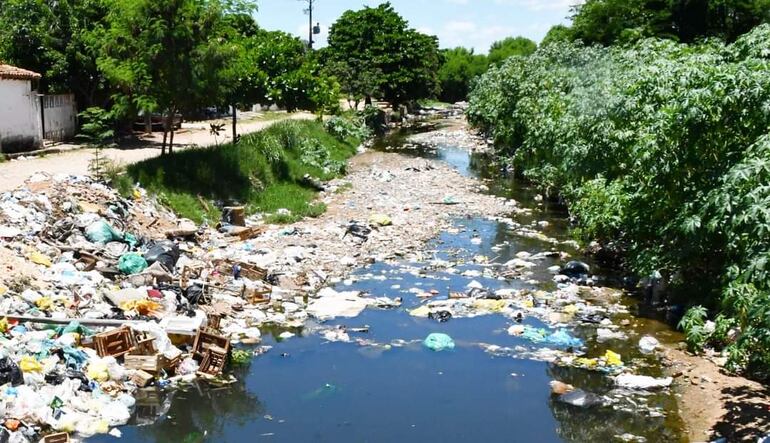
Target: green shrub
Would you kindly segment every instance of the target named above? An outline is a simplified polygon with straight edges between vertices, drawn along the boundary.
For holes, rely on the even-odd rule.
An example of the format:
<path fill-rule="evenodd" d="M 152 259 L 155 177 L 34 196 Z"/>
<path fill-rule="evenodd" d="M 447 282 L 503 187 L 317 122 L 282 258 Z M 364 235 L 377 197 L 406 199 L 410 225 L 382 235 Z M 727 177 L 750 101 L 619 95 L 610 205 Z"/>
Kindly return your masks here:
<path fill-rule="evenodd" d="M 691 346 L 726 345 L 734 368 L 748 368 L 755 372 L 770 363 L 770 165 L 770 25 L 762 25 L 729 46 L 715 40 L 692 46 L 648 38 L 628 47 L 584 47 L 579 44 L 557 42 L 544 46 L 526 59 L 514 57 L 482 76 L 471 93 L 468 120 L 494 138 L 500 154 L 522 174 L 547 190 L 563 194 L 578 225 L 577 234 L 584 240 L 621 241 L 630 270 L 642 276 L 658 271 L 671 284 L 671 302 L 704 306 L 688 314 L 682 322 Z M 721 322 L 713 333 L 703 334 L 699 321 L 722 312 Z M 737 328 L 736 340 L 728 340 L 725 328 Z"/>

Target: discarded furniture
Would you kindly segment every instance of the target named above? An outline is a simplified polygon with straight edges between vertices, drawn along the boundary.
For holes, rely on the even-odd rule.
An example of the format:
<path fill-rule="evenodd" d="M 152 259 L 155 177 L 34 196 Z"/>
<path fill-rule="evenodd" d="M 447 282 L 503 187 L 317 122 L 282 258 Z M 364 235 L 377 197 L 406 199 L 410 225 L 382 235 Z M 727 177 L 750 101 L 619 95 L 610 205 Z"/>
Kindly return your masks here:
<path fill-rule="evenodd" d="M 202 358 L 205 357 L 205 353 L 212 347 L 224 349 L 226 355 L 230 350 L 230 340 L 226 337 L 200 330 L 199 330 L 196 335 L 193 346 L 193 354 L 198 357 Z"/>
<path fill-rule="evenodd" d="M 98 334 L 94 336 L 95 349 L 100 357 L 112 356 L 117 357 L 123 356 L 131 352 L 136 344 L 133 332 L 130 327 L 124 326 L 119 328 Z"/>
<path fill-rule="evenodd" d="M 62 432 L 60 433 L 50 434 L 44 437 L 42 440 L 43 443 L 68 443 L 71 441 L 67 432 Z"/>
<path fill-rule="evenodd" d="M 229 347 L 226 349 L 215 345 L 211 345 L 206 349 L 198 372 L 214 376 L 220 375 L 223 371 L 226 363 Z"/>

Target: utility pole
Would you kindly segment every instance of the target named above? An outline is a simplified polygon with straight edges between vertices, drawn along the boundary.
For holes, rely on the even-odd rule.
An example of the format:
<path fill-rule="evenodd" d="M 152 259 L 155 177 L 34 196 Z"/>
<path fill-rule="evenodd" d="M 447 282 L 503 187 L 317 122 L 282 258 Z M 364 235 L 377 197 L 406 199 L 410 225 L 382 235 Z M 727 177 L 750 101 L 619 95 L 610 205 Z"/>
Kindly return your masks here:
<path fill-rule="evenodd" d="M 303 11 L 309 16 L 308 41 L 308 48 L 312 50 L 314 42 L 313 40 L 313 36 L 320 33 L 320 27 L 318 23 L 314 28 L 313 23 L 313 12 L 314 4 L 317 0 L 298 0 L 307 3 L 308 7 Z"/>

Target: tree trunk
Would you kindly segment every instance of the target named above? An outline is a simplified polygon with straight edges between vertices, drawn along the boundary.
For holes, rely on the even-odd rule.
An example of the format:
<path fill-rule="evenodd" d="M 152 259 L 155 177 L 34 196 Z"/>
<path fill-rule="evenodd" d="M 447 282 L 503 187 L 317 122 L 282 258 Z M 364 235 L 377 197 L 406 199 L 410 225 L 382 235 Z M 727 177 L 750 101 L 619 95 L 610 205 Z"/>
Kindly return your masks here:
<path fill-rule="evenodd" d="M 237 113 L 236 106 L 234 103 L 232 106 L 232 134 L 233 143 L 234 145 L 237 141 Z"/>
<path fill-rule="evenodd" d="M 372 97 L 369 95 L 367 95 L 365 99 L 365 106 L 372 106 Z"/>
<path fill-rule="evenodd" d="M 151 134 L 152 132 L 152 114 L 145 111 L 144 119 L 145 129 L 145 133 L 147 134 Z"/>
<path fill-rule="evenodd" d="M 167 129 L 168 129 L 166 124 L 164 122 L 163 129 L 163 135 L 162 150 L 161 154 L 164 155 L 165 155 L 166 151 L 165 151 L 167 139 L 168 132 Z"/>
<path fill-rule="evenodd" d="M 172 109 L 169 116 L 170 124 L 170 133 L 169 150 L 169 154 L 173 154 L 173 147 L 175 131 L 175 110 Z"/>

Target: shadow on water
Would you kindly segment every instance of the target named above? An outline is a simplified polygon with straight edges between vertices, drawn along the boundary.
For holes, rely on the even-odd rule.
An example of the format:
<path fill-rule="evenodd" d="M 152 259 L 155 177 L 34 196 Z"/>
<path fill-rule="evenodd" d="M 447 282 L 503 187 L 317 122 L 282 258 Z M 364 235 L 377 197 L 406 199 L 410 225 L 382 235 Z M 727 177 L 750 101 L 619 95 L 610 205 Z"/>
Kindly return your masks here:
<path fill-rule="evenodd" d="M 485 266 L 474 264 L 473 258 L 480 255 L 504 264 L 522 250 L 534 253 L 553 249 L 552 244 L 517 235 L 506 223 L 478 218 L 456 220 L 453 229 L 442 233 L 424 248 L 425 262 L 377 263 L 356 271 L 349 280 L 336 284 L 336 290 L 358 290 L 374 296 L 403 297 L 403 307 L 391 310 L 367 309 L 357 318 L 333 320 L 324 326 L 368 327 L 368 333 L 350 333 L 352 343 L 327 342 L 307 328 L 300 337 L 277 342 L 275 335 L 263 334 L 264 344 L 275 346 L 270 352 L 254 359 L 235 385 L 218 389 L 196 385 L 175 394 L 167 413 L 159 406 L 160 420 L 147 426 L 122 428 L 124 442 L 232 442 L 251 441 L 292 442 L 418 442 L 431 441 L 454 442 L 481 441 L 500 442 L 617 441 L 623 434 L 643 437 L 652 442 L 683 441 L 682 424 L 676 412 L 676 398 L 666 391 L 641 396 L 617 391 L 605 374 L 528 359 L 493 355 L 482 350 L 481 343 L 534 351 L 538 346 L 505 332 L 513 322 L 500 314 L 456 319 L 443 323 L 409 315 L 408 311 L 422 304 L 414 292 L 435 290 L 437 299 L 446 298 L 450 292 L 465 290 L 474 279 L 490 290 L 553 288 L 548 267 L 562 262 L 549 258 L 537 263 L 532 278 L 538 282 L 503 280 L 484 274 Z M 489 162 L 450 145 L 437 150 L 411 149 L 413 155 L 442 159 L 466 175 L 483 178 L 492 193 L 513 198 L 535 210 L 531 216 L 513 218 L 527 227 L 547 220 L 548 226 L 539 230 L 551 237 L 566 241 L 569 227 L 563 207 L 533 201 L 537 191 L 513 180 L 497 179 L 489 172 Z M 664 324 L 623 314 L 612 321 L 629 320 L 628 340 L 596 341 L 596 325 L 579 325 L 570 331 L 585 341 L 589 358 L 601 355 L 609 348 L 617 352 L 641 374 L 659 376 L 662 371 L 656 358 L 641 354 L 636 345 L 641 335 L 668 329 Z M 549 380 L 560 380 L 590 392 L 618 399 L 610 405 L 582 408 L 560 403 L 550 394 Z M 442 332 L 452 336 L 457 346 L 453 351 L 434 353 L 420 343 L 431 332 Z M 451 271 L 429 264 L 435 258 L 460 263 Z M 406 133 L 395 135 L 382 145 L 404 145 Z M 544 323 L 534 317 L 525 317 L 523 324 L 544 328 Z M 99 436 L 88 441 L 118 441 L 110 436 Z M 578 253 L 561 244 L 560 249 Z"/>

